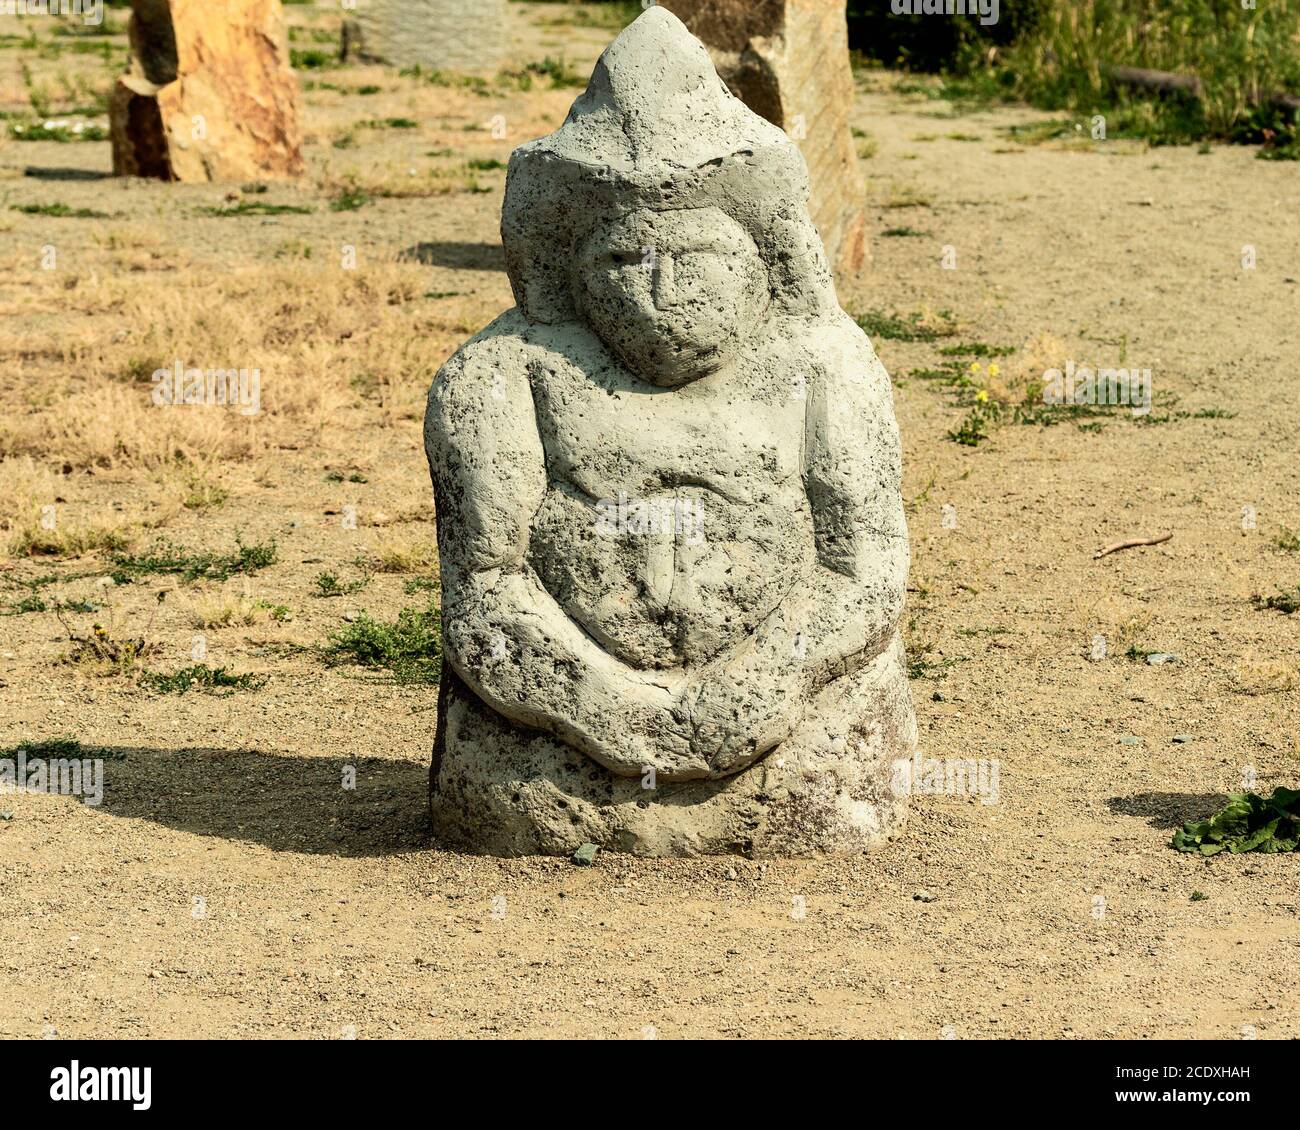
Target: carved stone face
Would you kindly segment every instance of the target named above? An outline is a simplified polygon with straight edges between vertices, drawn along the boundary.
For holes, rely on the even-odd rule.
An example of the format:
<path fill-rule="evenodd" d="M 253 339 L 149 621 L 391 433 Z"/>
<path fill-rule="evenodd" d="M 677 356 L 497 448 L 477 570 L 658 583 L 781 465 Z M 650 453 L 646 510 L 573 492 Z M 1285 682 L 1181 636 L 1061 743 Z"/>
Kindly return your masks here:
<path fill-rule="evenodd" d="M 599 224 L 578 249 L 575 281 L 580 311 L 591 328 L 638 376 L 659 385 L 671 388 L 720 369 L 742 348 L 769 301 L 768 275 L 754 243 L 742 227 L 716 207 L 663 212 L 644 210 Z"/>

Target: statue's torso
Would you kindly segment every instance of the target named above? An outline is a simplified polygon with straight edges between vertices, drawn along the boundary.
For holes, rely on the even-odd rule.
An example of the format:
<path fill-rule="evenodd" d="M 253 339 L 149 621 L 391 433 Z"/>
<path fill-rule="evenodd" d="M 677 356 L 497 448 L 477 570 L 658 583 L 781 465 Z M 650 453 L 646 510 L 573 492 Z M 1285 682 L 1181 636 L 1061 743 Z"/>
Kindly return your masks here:
<path fill-rule="evenodd" d="M 599 350 L 599 360 L 583 351 L 576 362 L 557 363 L 554 353 L 530 366 L 533 397 L 547 464 L 547 496 L 531 524 L 529 564 L 566 612 L 612 654 L 640 668 L 670 667 L 704 661 L 747 637 L 812 565 L 814 553 L 811 513 L 802 478 L 804 406 L 797 374 L 750 356 L 732 370 L 674 389 L 658 389 L 631 380 Z"/>

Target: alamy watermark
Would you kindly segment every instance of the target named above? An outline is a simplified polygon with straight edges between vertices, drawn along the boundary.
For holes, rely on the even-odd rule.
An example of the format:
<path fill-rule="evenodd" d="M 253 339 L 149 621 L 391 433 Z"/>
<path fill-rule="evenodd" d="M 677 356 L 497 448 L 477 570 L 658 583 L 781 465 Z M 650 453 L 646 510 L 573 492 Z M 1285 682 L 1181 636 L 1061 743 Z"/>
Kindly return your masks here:
<path fill-rule="evenodd" d="M 155 406 L 195 405 L 236 407 L 243 416 L 257 415 L 261 409 L 261 369 L 214 369 L 188 368 L 178 358 L 171 369 L 158 369 L 151 375 L 154 386 L 150 395 Z"/>
<path fill-rule="evenodd" d="M 985 26 L 995 25 L 999 20 L 1000 6 L 999 0 L 891 0 L 891 10 L 894 15 L 963 15 L 978 16 L 980 24 Z"/>
<path fill-rule="evenodd" d="M 985 805 L 998 804 L 1000 799 L 1000 761 L 996 758 L 923 758 L 919 750 L 910 758 L 896 758 L 891 762 L 890 791 L 895 798 L 914 796 L 956 796 L 977 798 Z M 876 720 L 868 730 L 852 739 L 852 749 L 860 755 L 879 756 L 885 747 L 884 727 Z"/>
<path fill-rule="evenodd" d="M 686 545 L 697 546 L 705 541 L 703 501 L 679 498 L 665 499 L 633 499 L 621 491 L 616 500 L 602 499 L 597 502 L 596 534 L 603 537 L 629 536 L 642 537 L 658 534 L 671 534 L 681 537 Z"/>
<path fill-rule="evenodd" d="M 0 16 L 80 16 L 86 26 L 97 26 L 103 24 L 104 0 L 0 0 Z"/>
<path fill-rule="evenodd" d="M 1122 368 L 1094 368 L 1079 366 L 1070 359 L 1064 369 L 1047 369 L 1043 375 L 1043 402 L 1050 405 L 1130 406 L 1133 416 L 1144 416 L 1152 410 L 1152 369 Z"/>
<path fill-rule="evenodd" d="M 910 759 L 897 759 L 892 763 L 891 790 L 896 797 L 919 796 L 949 796 L 978 797 L 981 803 L 987 805 L 998 804 L 1000 796 L 1000 764 L 998 759 L 952 758 L 922 758 L 919 752 Z"/>
<path fill-rule="evenodd" d="M 49 1095 L 52 1102 L 82 1101 L 128 1103 L 137 1111 L 148 1111 L 151 1107 L 151 1067 L 105 1067 L 83 1066 L 74 1058 L 67 1067 L 59 1066 L 51 1070 Z"/>
<path fill-rule="evenodd" d="M 25 750 L 19 749 L 16 758 L 0 758 L 0 793 L 20 792 L 82 797 L 85 804 L 96 807 L 102 803 L 104 792 L 104 764 L 102 759 L 34 758 L 29 759 Z"/>

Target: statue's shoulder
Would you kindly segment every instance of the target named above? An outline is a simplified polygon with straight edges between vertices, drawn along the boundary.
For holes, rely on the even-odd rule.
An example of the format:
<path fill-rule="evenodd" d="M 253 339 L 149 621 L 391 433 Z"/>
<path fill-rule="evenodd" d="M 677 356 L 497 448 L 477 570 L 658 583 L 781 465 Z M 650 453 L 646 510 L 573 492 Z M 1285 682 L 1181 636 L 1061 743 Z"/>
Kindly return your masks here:
<path fill-rule="evenodd" d="M 502 376 L 526 378 L 534 367 L 552 362 L 562 363 L 598 348 L 598 343 L 588 329 L 577 322 L 551 325 L 529 321 L 516 306 L 505 312 L 466 342 L 444 363 L 434 380 L 433 390 L 456 383 L 465 385 L 484 380 L 499 381 Z"/>
<path fill-rule="evenodd" d="M 801 320 L 789 337 L 798 343 L 800 351 L 814 369 L 832 384 L 847 380 L 857 383 L 867 374 L 876 379 L 888 377 L 870 339 L 857 322 L 841 309 L 832 314 L 811 320 Z"/>
<path fill-rule="evenodd" d="M 517 308 L 511 308 L 499 316 L 459 347 L 439 370 L 434 382 L 435 387 L 477 372 L 496 370 L 504 366 L 526 363 L 528 321 Z"/>

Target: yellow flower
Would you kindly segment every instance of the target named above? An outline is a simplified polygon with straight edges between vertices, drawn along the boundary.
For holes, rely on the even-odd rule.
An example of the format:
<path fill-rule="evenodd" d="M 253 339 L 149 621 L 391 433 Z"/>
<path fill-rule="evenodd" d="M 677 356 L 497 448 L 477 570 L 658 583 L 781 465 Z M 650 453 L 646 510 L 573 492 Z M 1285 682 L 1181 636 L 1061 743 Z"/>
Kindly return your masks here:
<path fill-rule="evenodd" d="M 996 377 L 1000 372 L 999 366 L 995 363 L 991 363 L 988 370 L 990 377 Z"/>
<path fill-rule="evenodd" d="M 988 402 L 989 397 L 987 389 L 981 389 L 976 392 L 975 400 L 980 403 Z"/>
<path fill-rule="evenodd" d="M 978 362 L 972 362 L 969 371 L 974 373 L 975 372 L 979 372 L 981 368 Z"/>

